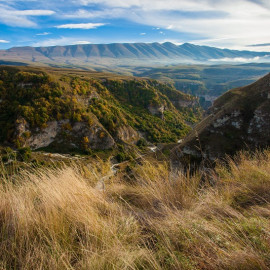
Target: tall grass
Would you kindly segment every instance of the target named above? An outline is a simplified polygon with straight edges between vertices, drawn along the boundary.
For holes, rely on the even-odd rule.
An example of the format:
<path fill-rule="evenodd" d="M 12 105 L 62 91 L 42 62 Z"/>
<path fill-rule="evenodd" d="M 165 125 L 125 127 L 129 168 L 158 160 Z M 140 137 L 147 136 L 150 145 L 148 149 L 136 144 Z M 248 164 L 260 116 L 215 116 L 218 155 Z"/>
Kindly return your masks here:
<path fill-rule="evenodd" d="M 211 269 L 270 269 L 270 150 L 252 155 L 240 153 L 234 160 L 230 160 L 225 164 L 220 164 L 209 174 L 211 184 L 202 185 L 200 172 L 189 177 L 180 174 L 172 176 L 166 164 L 146 161 L 141 165 L 136 165 L 132 173 L 115 175 L 107 183 L 104 191 L 95 188 L 98 180 L 109 166 L 103 164 L 104 171 L 99 169 L 100 165 L 89 169 L 72 166 L 59 169 L 39 169 L 30 173 L 26 171 L 16 175 L 11 179 L 2 176 L 0 188 L 0 269 Z"/>

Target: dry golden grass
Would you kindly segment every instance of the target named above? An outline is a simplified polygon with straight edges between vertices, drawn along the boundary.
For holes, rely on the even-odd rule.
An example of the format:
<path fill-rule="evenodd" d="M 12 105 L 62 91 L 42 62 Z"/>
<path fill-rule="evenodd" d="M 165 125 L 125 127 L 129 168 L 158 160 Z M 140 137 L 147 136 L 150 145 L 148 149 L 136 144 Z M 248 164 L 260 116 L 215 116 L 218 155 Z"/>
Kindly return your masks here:
<path fill-rule="evenodd" d="M 107 182 L 105 191 L 94 189 L 98 180 L 108 169 L 108 164 L 102 164 L 92 168 L 66 167 L 59 169 L 40 169 L 30 173 L 26 171 L 11 178 L 2 177 L 0 188 L 0 269 L 156 269 L 263 269 L 270 269 L 270 150 L 251 156 L 247 154 L 239 154 L 235 161 L 230 160 L 227 164 L 219 164 L 209 177 L 214 178 L 215 184 L 200 183 L 200 172 L 190 178 L 182 175 L 172 176 L 166 164 L 145 161 L 142 165 L 136 165 L 131 175 L 116 175 Z"/>

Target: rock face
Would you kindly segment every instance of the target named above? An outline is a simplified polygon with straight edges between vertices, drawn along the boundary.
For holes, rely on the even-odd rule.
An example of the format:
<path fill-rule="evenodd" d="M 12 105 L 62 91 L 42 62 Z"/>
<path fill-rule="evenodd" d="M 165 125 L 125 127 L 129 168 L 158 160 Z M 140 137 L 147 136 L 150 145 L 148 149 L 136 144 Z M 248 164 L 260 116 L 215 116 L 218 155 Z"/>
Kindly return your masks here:
<path fill-rule="evenodd" d="M 260 107 L 255 110 L 254 115 L 250 122 L 248 130 L 248 139 L 249 141 L 254 143 L 257 147 L 270 145 L 270 104 L 269 100 L 266 100 Z"/>
<path fill-rule="evenodd" d="M 116 138 L 121 141 L 129 143 L 134 144 L 138 141 L 140 137 L 139 133 L 132 128 L 133 127 L 127 126 L 121 126 L 117 131 Z"/>
<path fill-rule="evenodd" d="M 196 162 L 205 159 L 213 161 L 218 158 L 223 158 L 226 154 L 233 155 L 238 151 L 244 149 L 248 149 L 253 150 L 257 148 L 264 148 L 270 146 L 270 101 L 269 97 L 270 87 L 270 74 L 256 82 L 248 86 L 231 90 L 215 101 L 213 106 L 208 111 L 205 117 L 173 152 L 172 157 L 173 162 L 181 161 L 182 163 L 192 161 Z"/>
<path fill-rule="evenodd" d="M 25 144 L 30 146 L 31 148 L 36 149 L 49 146 L 55 139 L 61 129 L 61 127 L 64 123 L 64 121 L 60 121 L 58 122 L 56 121 L 52 121 L 47 123 L 47 127 L 43 129 L 36 129 L 34 134 L 29 137 L 25 142 Z"/>
<path fill-rule="evenodd" d="M 104 150 L 112 148 L 115 144 L 115 142 L 111 135 L 109 134 L 107 130 L 103 128 L 103 126 L 99 123 L 97 123 L 93 124 L 90 128 L 84 123 L 80 123 L 78 122 L 73 125 L 71 132 L 72 136 L 76 137 L 76 134 L 80 134 L 81 140 L 81 141 L 85 138 L 87 138 L 88 142 L 89 145 L 91 149 L 97 149 Z M 77 141 L 76 140 L 72 140 L 73 143 Z"/>
<path fill-rule="evenodd" d="M 163 105 L 159 105 L 153 106 L 155 105 L 149 105 L 148 108 L 149 112 L 153 115 L 157 116 L 163 119 L 165 108 L 165 106 Z"/>
<path fill-rule="evenodd" d="M 195 100 L 184 100 L 178 99 L 180 100 L 175 100 L 171 102 L 175 105 L 174 106 L 182 108 L 192 107 L 196 105 L 197 101 Z"/>
<path fill-rule="evenodd" d="M 80 149 L 85 148 L 98 149 L 103 150 L 112 148 L 115 144 L 115 141 L 107 131 L 100 123 L 96 122 L 90 127 L 86 123 L 82 122 L 78 122 L 72 123 L 67 119 L 59 121 L 52 121 L 48 122 L 46 127 L 42 128 L 36 128 L 30 131 L 28 123 L 23 119 L 19 120 L 17 126 L 17 137 L 22 138 L 23 142 L 23 146 L 28 146 L 35 150 L 36 149 L 47 147 L 51 145 L 51 144 L 64 146 L 68 149 Z M 28 134 L 27 136 L 24 134 Z"/>

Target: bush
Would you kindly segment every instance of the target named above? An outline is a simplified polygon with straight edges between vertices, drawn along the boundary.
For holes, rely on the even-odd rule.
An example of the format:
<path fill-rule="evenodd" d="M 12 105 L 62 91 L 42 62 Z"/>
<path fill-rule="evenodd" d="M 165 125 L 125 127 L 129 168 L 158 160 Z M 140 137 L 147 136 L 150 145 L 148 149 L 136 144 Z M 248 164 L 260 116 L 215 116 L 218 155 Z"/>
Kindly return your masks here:
<path fill-rule="evenodd" d="M 146 145 L 147 147 L 147 142 L 144 138 L 140 138 L 137 143 L 137 146 L 141 148 L 145 147 Z"/>
<path fill-rule="evenodd" d="M 130 160 L 131 158 L 131 156 L 130 155 L 123 152 L 118 153 L 115 157 L 116 159 L 119 163 L 126 161 L 126 160 Z"/>
<path fill-rule="evenodd" d="M 32 152 L 30 148 L 29 147 L 25 147 L 23 148 L 19 148 L 18 151 L 18 158 L 22 161 L 30 161 L 32 157 Z"/>
<path fill-rule="evenodd" d="M 9 161 L 12 160 L 16 160 L 16 156 L 17 158 L 16 152 L 11 149 L 10 147 L 7 147 L 3 149 L 0 152 L 1 158 L 4 163 Z"/>

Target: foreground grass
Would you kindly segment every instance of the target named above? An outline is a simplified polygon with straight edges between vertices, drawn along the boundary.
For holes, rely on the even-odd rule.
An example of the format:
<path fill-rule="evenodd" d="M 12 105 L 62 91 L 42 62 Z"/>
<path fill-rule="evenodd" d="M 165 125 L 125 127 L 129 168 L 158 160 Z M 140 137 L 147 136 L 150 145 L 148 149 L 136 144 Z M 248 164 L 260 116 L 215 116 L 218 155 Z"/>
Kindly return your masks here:
<path fill-rule="evenodd" d="M 241 154 L 234 161 L 230 160 L 226 165 L 219 165 L 201 181 L 200 172 L 190 178 L 182 175 L 171 176 L 165 164 L 145 161 L 142 165 L 136 165 L 132 173 L 116 175 L 109 180 L 104 191 L 95 188 L 97 182 L 108 169 L 108 164 L 100 164 L 92 168 L 66 167 L 59 169 L 39 169 L 33 172 L 24 172 L 11 178 L 2 176 L 0 190 L 0 269 L 208 269 L 270 269 L 270 150 L 253 155 Z"/>

